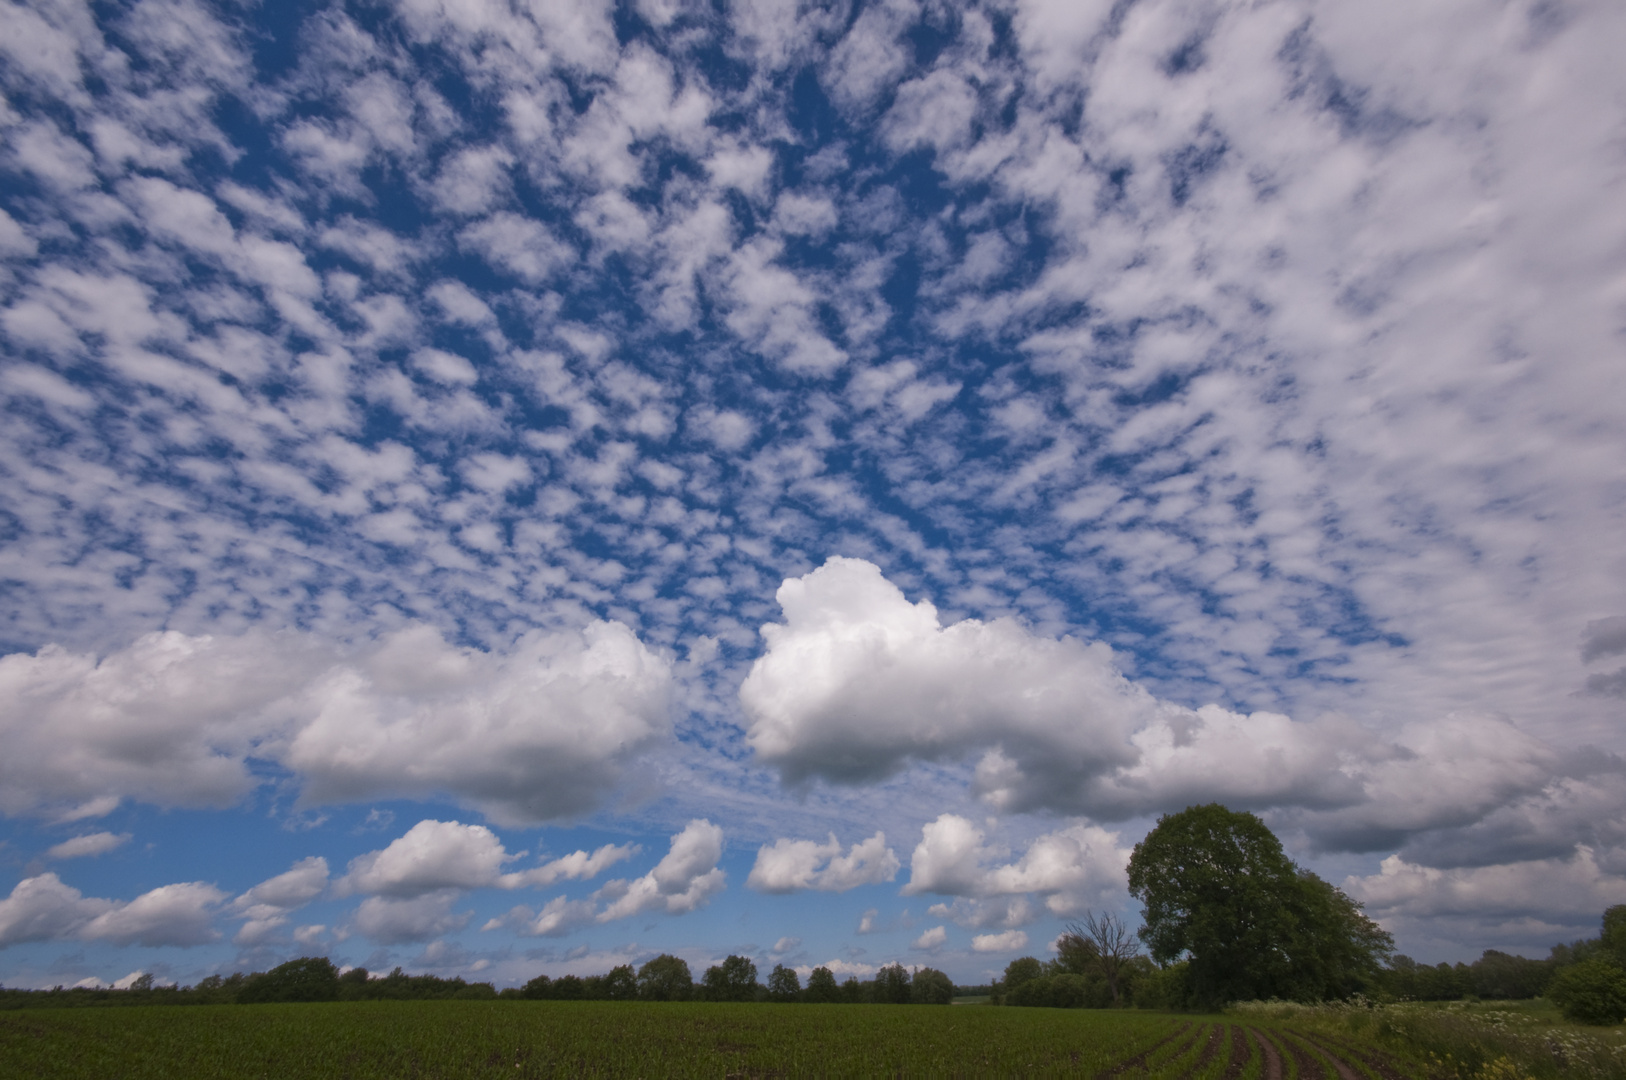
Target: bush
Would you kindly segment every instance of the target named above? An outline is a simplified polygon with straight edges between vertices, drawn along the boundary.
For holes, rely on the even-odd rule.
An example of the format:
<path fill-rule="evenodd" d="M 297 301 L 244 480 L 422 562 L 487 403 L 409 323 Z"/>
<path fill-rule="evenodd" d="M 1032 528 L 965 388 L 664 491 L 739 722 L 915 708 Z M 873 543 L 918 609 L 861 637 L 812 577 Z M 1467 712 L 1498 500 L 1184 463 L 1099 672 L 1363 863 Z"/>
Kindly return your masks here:
<path fill-rule="evenodd" d="M 327 958 L 300 958 L 283 964 L 267 972 L 250 977 L 237 995 L 237 1002 L 241 1004 L 283 1002 L 310 1002 L 335 1000 L 339 997 L 340 983 L 337 968 Z"/>
<path fill-rule="evenodd" d="M 1548 998 L 1558 1005 L 1565 1018 L 1577 1023 L 1600 1026 L 1617 1024 L 1626 1018 L 1626 972 L 1612 962 L 1601 959 L 1590 959 L 1562 969 L 1550 981 L 1547 991 Z"/>

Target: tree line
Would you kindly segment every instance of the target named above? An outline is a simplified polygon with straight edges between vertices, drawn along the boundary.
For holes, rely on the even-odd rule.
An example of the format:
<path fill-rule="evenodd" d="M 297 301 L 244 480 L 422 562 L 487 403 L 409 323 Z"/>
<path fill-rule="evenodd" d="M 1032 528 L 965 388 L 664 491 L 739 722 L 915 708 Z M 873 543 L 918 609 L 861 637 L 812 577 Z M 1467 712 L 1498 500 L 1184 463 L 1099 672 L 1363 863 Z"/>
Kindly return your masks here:
<path fill-rule="evenodd" d="M 950 1004 L 957 989 L 945 973 L 928 967 L 911 971 L 898 964 L 881 968 L 873 979 L 838 981 L 830 969 L 822 966 L 812 970 L 804 988 L 798 972 L 781 964 L 774 967 L 765 985 L 758 981 L 758 968 L 749 958 L 733 954 L 695 980 L 686 960 L 664 953 L 636 968 L 623 964 L 602 975 L 549 977 L 541 974 L 522 986 L 497 990 L 492 983 L 405 974 L 399 966 L 386 976 L 374 977 L 363 967 L 342 972 L 326 957 L 302 957 L 264 972 L 207 977 L 194 986 L 154 986 L 152 975 L 143 975 L 127 989 L 60 987 L 50 990 L 0 989 L 0 1009 L 88 1007 L 130 1005 L 187 1005 L 392 1000 L 484 1000 L 677 1001 L 881 1004 Z"/>

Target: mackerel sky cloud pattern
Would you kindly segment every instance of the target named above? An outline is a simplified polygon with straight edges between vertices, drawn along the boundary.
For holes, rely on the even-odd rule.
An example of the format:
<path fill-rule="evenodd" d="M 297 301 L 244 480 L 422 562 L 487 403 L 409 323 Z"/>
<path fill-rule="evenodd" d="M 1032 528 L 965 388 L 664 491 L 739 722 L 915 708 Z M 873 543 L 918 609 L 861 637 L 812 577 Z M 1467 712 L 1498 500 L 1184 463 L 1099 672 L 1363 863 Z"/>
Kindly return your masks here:
<path fill-rule="evenodd" d="M 971 982 L 1087 906 L 1128 910 L 1121 861 L 1158 814 L 1211 798 L 1264 814 L 1300 857 L 1351 891 L 1420 958 L 1456 959 L 1490 945 L 1539 954 L 1626 897 L 1626 550 L 1622 549 L 1626 412 L 1625 11 L 1606 1 L 1326 5 L 1199 0 L 810 3 L 446 0 L 290 5 L 0 1 L 0 743 L 0 983 L 52 985 L 146 970 L 180 981 L 309 954 L 512 982 L 678 951 L 699 965 L 731 952 L 858 973 L 920 950 Z"/>

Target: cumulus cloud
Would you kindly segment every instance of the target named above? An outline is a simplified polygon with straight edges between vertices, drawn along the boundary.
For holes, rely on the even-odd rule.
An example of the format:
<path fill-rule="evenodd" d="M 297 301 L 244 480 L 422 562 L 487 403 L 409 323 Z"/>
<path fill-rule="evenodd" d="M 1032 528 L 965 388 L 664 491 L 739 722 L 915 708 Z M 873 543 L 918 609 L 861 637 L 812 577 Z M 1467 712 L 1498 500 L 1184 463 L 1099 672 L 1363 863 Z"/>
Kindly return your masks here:
<path fill-rule="evenodd" d="M 461 894 L 455 889 L 446 889 L 406 899 L 378 896 L 366 898 L 352 914 L 351 925 L 355 931 L 380 944 L 397 944 L 429 940 L 465 927 L 473 912 L 456 913 L 451 910 Z"/>
<path fill-rule="evenodd" d="M 230 907 L 245 920 L 233 940 L 240 945 L 254 945 L 267 940 L 289 922 L 289 913 L 311 901 L 326 891 L 329 881 L 329 870 L 326 860 L 319 856 L 312 856 L 295 863 L 291 869 L 256 885 L 234 899 Z"/>
<path fill-rule="evenodd" d="M 153 633 L 101 659 L 53 647 L 0 658 L 0 729 L 10 751 L 0 763 L 0 810 L 9 813 L 109 812 L 123 797 L 169 806 L 224 806 L 241 799 L 257 782 L 246 765 L 250 755 L 276 760 L 302 778 L 305 803 L 446 793 L 501 822 L 529 823 L 590 808 L 615 783 L 626 761 L 668 732 L 669 664 L 646 648 L 623 624 L 600 622 L 577 632 L 525 634 L 503 653 L 453 647 L 427 626 L 408 627 L 338 659 L 309 635 L 190 636 L 176 632 Z"/>
<path fill-rule="evenodd" d="M 51 872 L 19 881 L 7 899 L 0 901 L 0 946 L 30 941 L 63 940 L 106 941 L 116 945 L 191 946 L 217 941 L 221 935 L 213 926 L 215 913 L 227 894 L 202 881 L 161 886 L 127 902 L 85 897 Z"/>
<path fill-rule="evenodd" d="M 727 874 L 716 865 L 722 856 L 723 830 L 704 819 L 694 819 L 672 837 L 669 851 L 649 873 L 635 879 L 609 880 L 588 899 L 553 898 L 539 912 L 522 905 L 486 922 L 482 930 L 507 929 L 530 936 L 560 936 L 584 925 L 604 923 L 652 911 L 683 915 L 706 905 L 712 896 L 724 889 Z M 607 865 L 637 850 L 604 848 L 589 858 L 582 851 L 540 868 L 559 877 L 589 877 L 595 865 Z"/>
<path fill-rule="evenodd" d="M 785 893 L 808 889 L 822 891 L 844 892 L 861 885 L 893 880 L 900 865 L 895 853 L 886 846 L 884 833 L 878 831 L 874 836 L 853 844 L 846 854 L 832 832 L 827 842 L 781 838 L 761 847 L 747 881 L 749 887 L 766 893 Z"/>
<path fill-rule="evenodd" d="M 46 857 L 50 859 L 65 859 L 101 855 L 117 849 L 131 839 L 131 834 L 115 834 L 104 831 L 78 836 L 54 845 L 46 851 Z"/>
<path fill-rule="evenodd" d="M 501 876 L 503 864 L 510 858 L 495 833 L 483 826 L 424 819 L 384 849 L 359 856 L 350 862 L 347 873 L 334 884 L 339 895 L 361 892 L 408 898 L 448 888 L 469 889 L 495 884 Z"/>
<path fill-rule="evenodd" d="M 1542 790 L 1558 765 L 1557 753 L 1501 717 L 1464 713 L 1402 725 L 1387 739 L 1339 717 L 1307 722 L 1268 712 L 1244 714 L 1213 705 L 1193 709 L 1158 699 L 1122 674 L 1109 647 L 1037 634 L 1014 620 L 964 620 L 944 627 L 929 600 L 913 604 L 868 561 L 837 557 L 802 578 L 787 579 L 777 593 L 785 622 L 762 627 L 766 647 L 738 692 L 749 721 L 748 742 L 792 784 L 816 777 L 849 784 L 877 779 L 915 762 L 975 759 L 974 790 L 997 809 L 1047 809 L 1117 819 L 1209 801 L 1258 810 L 1282 808 L 1324 848 L 1364 850 L 1397 845 L 1412 833 L 1470 823 L 1518 796 Z"/>
<path fill-rule="evenodd" d="M 1386 857 L 1376 875 L 1347 878 L 1343 887 L 1366 906 L 1368 913 L 1381 920 L 1465 916 L 1505 918 L 1538 914 L 1565 916 L 1587 922 L 1607 907 L 1626 902 L 1626 880 L 1620 876 L 1621 854 L 1616 851 L 1612 870 L 1599 866 L 1598 852 L 1579 844 L 1568 857 L 1516 862 L 1489 866 L 1442 869 L 1413 864 L 1396 855 Z"/>
<path fill-rule="evenodd" d="M 1037 837 L 1016 862 L 1000 862 L 1006 852 L 986 844 L 983 831 L 965 818 L 947 812 L 923 827 L 921 840 L 912 854 L 910 879 L 903 889 L 904 895 L 934 894 L 973 898 L 1018 896 L 1031 893 L 1043 896 L 1047 908 L 1054 914 L 1072 914 L 1105 893 L 1124 888 L 1129 850 L 1118 845 L 1118 835 L 1094 825 L 1078 824 Z M 969 925 L 986 924 L 979 909 L 946 909 L 942 911 Z M 1024 905 L 1008 904 L 1002 907 L 1006 921 L 1036 913 Z"/>
<path fill-rule="evenodd" d="M 947 940 L 947 932 L 946 927 L 940 925 L 926 930 L 914 940 L 911 947 L 918 950 L 934 951 L 940 949 Z"/>
<path fill-rule="evenodd" d="M 610 901 L 596 916 L 597 922 L 606 922 L 654 910 L 662 910 L 672 914 L 687 913 L 707 904 L 710 898 L 725 887 L 726 873 L 717 866 L 722 854 L 724 830 L 704 819 L 694 819 L 672 837 L 669 852 L 648 874 L 634 880 L 609 882 L 598 893 Z"/>
<path fill-rule="evenodd" d="M 972 942 L 973 951 L 981 953 L 1013 952 L 1024 948 L 1028 942 L 1028 935 L 1022 930 L 1010 930 L 1000 933 L 974 935 Z"/>
<path fill-rule="evenodd" d="M 636 845 L 605 845 L 592 853 L 580 850 L 528 870 L 505 871 L 504 866 L 514 859 L 494 832 L 485 826 L 425 819 L 383 849 L 358 856 L 350 862 L 346 874 L 334 883 L 336 894 L 370 893 L 404 899 L 444 889 L 545 887 L 562 880 L 590 878 L 640 850 Z"/>

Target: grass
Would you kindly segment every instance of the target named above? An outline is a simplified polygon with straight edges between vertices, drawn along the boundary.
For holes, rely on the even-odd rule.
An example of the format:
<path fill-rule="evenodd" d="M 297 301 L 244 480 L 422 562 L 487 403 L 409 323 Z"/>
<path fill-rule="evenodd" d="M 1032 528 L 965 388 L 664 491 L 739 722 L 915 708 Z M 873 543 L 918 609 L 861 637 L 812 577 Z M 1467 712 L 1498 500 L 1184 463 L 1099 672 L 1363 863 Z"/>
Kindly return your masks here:
<path fill-rule="evenodd" d="M 1413 1003 L 1376 1006 L 1361 1002 L 1316 1007 L 1277 1002 L 1240 1004 L 1231 1011 L 1235 1018 L 1330 1036 L 1343 1043 L 1372 1047 L 1422 1063 L 1431 1075 L 1472 1080 L 1554 1080 L 1626 1080 L 1626 1029 L 1586 1027 L 1564 1021 L 1550 1003 L 1538 998 L 1532 1001 Z"/>
<path fill-rule="evenodd" d="M 1093 1076 L 1159 1042 L 1189 1020 L 1158 1014 L 1064 1010 L 926 1007 L 449 1001 L 22 1011 L 0 1015 L 0 1075 L 48 1078 L 267 1077 L 423 1078 L 596 1076 L 657 1077 L 1083 1074 Z"/>
<path fill-rule="evenodd" d="M 1372 1080 L 1543 1080 L 1561 1077 L 1626 1080 L 1626 1033 L 1566 1025 L 1546 1003 L 1302 1006 L 1276 1002 L 1240 1004 L 1221 1016 L 1027 1008 L 497 1001 L 427 1001 L 282 1005 L 23 1010 L 0 1014 L 0 1076 L 51 1078 L 320 1078 L 611 1077 L 940 1076 L 1070 1075 L 1201 1080 L 1268 1080 L 1267 1056 L 1279 1066 L 1280 1080 L 1352 1075 Z"/>

